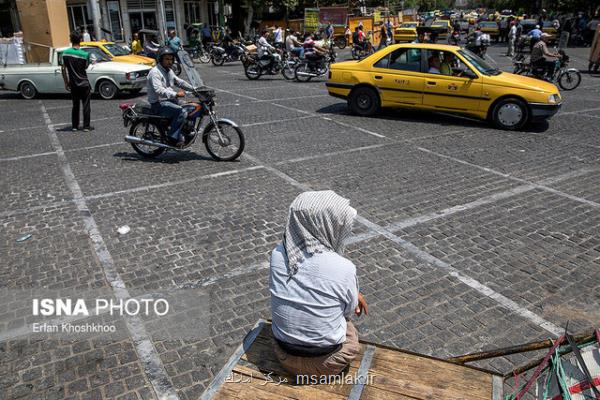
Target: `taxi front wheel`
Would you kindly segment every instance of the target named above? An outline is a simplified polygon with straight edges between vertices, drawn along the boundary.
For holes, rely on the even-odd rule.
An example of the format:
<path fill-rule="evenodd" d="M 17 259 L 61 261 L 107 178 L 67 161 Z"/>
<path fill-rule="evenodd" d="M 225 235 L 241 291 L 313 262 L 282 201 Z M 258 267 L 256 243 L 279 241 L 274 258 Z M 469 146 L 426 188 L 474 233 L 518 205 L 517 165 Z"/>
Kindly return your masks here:
<path fill-rule="evenodd" d="M 529 110 L 526 104 L 522 100 L 515 98 L 507 98 L 496 103 L 492 111 L 491 116 L 492 121 L 496 127 L 506 130 L 517 130 L 522 128 L 527 122 L 529 118 Z"/>
<path fill-rule="evenodd" d="M 349 99 L 349 107 L 352 112 L 360 116 L 370 116 L 376 113 L 380 106 L 380 100 L 378 94 L 374 89 L 367 87 L 360 87 L 353 90 Z"/>

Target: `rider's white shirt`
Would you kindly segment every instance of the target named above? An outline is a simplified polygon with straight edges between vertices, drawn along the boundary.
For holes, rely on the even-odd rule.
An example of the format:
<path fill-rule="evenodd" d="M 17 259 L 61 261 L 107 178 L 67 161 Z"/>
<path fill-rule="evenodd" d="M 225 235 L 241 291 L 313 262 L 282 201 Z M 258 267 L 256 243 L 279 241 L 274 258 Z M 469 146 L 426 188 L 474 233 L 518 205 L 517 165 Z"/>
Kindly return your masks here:
<path fill-rule="evenodd" d="M 270 54 L 269 50 L 275 49 L 268 42 L 265 37 L 260 37 L 259 41 L 258 42 L 258 53 L 259 57 Z"/>
<path fill-rule="evenodd" d="M 148 102 L 152 104 L 157 102 L 176 99 L 178 93 L 172 88 L 175 86 L 187 90 L 193 90 L 193 87 L 189 84 L 176 76 L 172 69 L 168 71 L 163 68 L 160 64 L 151 69 L 148 75 L 147 87 L 148 97 Z"/>

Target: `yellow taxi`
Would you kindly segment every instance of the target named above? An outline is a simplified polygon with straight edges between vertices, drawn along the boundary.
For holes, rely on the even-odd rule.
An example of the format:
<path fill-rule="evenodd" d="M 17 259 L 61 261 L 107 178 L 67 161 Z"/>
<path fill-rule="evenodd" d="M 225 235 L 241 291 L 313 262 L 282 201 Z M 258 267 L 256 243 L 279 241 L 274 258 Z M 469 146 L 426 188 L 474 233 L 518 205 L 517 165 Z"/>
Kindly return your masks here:
<path fill-rule="evenodd" d="M 478 25 L 480 28 L 482 33 L 487 33 L 490 37 L 493 40 L 498 41 L 499 36 L 500 32 L 499 27 L 497 22 L 493 21 L 481 21 Z"/>
<path fill-rule="evenodd" d="M 553 83 L 500 71 L 468 50 L 455 46 L 436 44 L 418 44 L 412 43 L 389 46 L 360 61 L 351 61 L 332 64 L 326 87 L 331 96 L 346 99 L 350 110 L 359 116 L 372 116 L 382 108 L 404 108 L 457 113 L 490 121 L 499 129 L 518 130 L 529 122 L 549 119 L 560 109 L 562 100 L 558 89 Z"/>
<path fill-rule="evenodd" d="M 552 21 L 544 21 L 543 24 L 541 31 L 550 35 L 551 35 L 550 40 L 552 42 L 556 41 L 558 37 L 558 31 L 554 26 Z"/>
<path fill-rule="evenodd" d="M 435 30 L 437 32 L 439 32 L 438 37 L 438 39 L 447 39 L 450 34 L 451 34 L 452 30 L 451 21 L 447 20 L 436 20 L 431 24 L 431 28 Z"/>
<path fill-rule="evenodd" d="M 396 28 L 394 32 L 394 39 L 396 42 L 407 41 L 414 41 L 417 37 L 417 31 L 416 29 L 419 23 L 415 21 L 416 22 L 405 22 Z"/>
<path fill-rule="evenodd" d="M 94 42 L 82 42 L 80 46 L 93 47 L 97 47 L 113 61 L 135 64 L 140 64 L 153 67 L 157 63 L 153 58 L 137 55 L 130 54 L 128 50 L 118 44 L 112 42 L 96 41 Z"/>

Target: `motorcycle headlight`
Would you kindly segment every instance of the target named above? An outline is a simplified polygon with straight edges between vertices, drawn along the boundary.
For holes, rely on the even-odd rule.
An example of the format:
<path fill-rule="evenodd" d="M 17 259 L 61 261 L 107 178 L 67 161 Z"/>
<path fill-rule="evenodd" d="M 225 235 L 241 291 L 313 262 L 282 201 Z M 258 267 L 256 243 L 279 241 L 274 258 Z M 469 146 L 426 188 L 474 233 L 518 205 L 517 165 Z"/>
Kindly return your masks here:
<path fill-rule="evenodd" d="M 553 94 L 548 97 L 548 103 L 555 104 L 559 103 L 561 100 L 560 96 L 557 94 Z"/>

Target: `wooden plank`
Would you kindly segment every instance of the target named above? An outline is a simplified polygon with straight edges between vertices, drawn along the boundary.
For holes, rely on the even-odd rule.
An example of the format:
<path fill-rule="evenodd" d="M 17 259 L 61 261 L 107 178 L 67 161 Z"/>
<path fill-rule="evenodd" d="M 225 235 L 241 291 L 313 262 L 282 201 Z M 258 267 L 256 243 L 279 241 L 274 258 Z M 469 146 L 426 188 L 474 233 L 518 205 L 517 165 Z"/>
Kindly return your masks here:
<path fill-rule="evenodd" d="M 229 400 L 233 399 L 246 400 L 265 400 L 296 399 L 319 400 L 323 399 L 342 400 L 346 399 L 348 395 L 333 393 L 326 393 L 314 386 L 309 385 L 297 386 L 283 384 L 279 385 L 258 380 L 246 378 L 247 382 L 241 382 L 237 383 L 231 382 L 225 382 L 221 387 L 218 393 L 214 398 L 216 400 Z M 238 379 L 242 376 L 234 374 L 233 379 Z"/>
<path fill-rule="evenodd" d="M 380 388 L 373 386 L 366 385 L 361 396 L 361 400 L 431 400 L 434 398 L 416 397 L 410 396 L 393 392 Z M 441 400 L 446 400 L 444 399 L 438 399 Z"/>
<path fill-rule="evenodd" d="M 483 400 L 490 400 L 492 395 L 492 375 L 433 360 L 400 353 L 395 355 L 391 350 L 378 350 L 375 355 L 372 366 L 369 372 L 373 377 L 373 382 L 372 386 L 401 395 L 413 397 L 419 399 L 428 399 L 432 398 L 450 400 L 456 399 Z"/>

